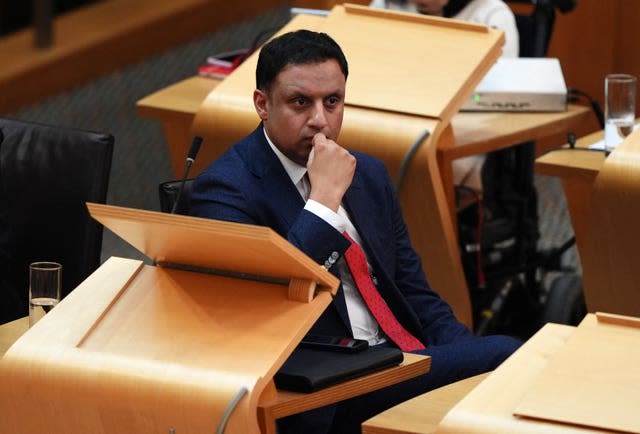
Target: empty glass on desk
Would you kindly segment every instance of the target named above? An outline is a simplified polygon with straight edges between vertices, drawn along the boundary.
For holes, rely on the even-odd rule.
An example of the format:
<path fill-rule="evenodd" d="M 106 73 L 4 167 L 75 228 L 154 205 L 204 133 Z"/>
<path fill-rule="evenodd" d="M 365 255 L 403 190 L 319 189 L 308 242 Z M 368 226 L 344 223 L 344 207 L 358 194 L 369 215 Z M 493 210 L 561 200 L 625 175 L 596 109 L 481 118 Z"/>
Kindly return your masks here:
<path fill-rule="evenodd" d="M 617 147 L 633 130 L 635 122 L 636 98 L 636 93 L 637 81 L 636 77 L 628 74 L 611 74 L 606 76 L 605 81 L 605 152 L 608 153 Z"/>
<path fill-rule="evenodd" d="M 30 264 L 29 269 L 29 327 L 31 327 L 56 305 L 57 305 L 61 297 L 61 279 L 62 265 L 55 262 L 35 262 Z"/>

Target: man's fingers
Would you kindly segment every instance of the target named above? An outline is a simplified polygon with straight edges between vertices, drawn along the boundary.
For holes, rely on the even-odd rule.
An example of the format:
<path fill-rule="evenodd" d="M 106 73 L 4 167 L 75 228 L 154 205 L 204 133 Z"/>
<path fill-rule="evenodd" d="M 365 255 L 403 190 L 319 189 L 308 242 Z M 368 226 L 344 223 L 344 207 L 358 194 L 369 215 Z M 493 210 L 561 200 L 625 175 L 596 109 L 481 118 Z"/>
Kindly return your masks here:
<path fill-rule="evenodd" d="M 320 132 L 315 134 L 312 140 L 312 144 L 315 146 L 326 143 L 327 142 L 327 138 L 326 137 L 323 133 Z"/>

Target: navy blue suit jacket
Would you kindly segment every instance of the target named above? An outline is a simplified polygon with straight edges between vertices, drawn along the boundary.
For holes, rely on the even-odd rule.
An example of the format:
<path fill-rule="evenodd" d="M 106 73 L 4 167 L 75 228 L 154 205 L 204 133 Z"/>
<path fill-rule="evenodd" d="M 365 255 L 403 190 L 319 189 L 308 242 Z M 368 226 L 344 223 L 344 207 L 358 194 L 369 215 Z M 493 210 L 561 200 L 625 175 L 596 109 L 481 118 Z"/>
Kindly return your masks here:
<path fill-rule="evenodd" d="M 270 227 L 320 264 L 324 264 L 334 251 L 342 255 L 350 244 L 338 231 L 314 214 L 303 209 L 305 203 L 266 140 L 260 125 L 256 130 L 233 146 L 199 175 L 193 185 L 190 209 L 191 215 Z M 439 345 L 473 337 L 470 331 L 456 320 L 450 308 L 429 286 L 422 270 L 420 258 L 411 246 L 407 230 L 395 192 L 384 165 L 376 158 L 352 151 L 357 161 L 354 179 L 343 199 L 343 204 L 362 239 L 364 248 L 378 281 L 378 289 L 401 323 L 426 345 Z M 333 302 L 315 324 L 312 331 L 316 333 L 351 336 L 351 330 L 344 298 L 341 287 Z"/>

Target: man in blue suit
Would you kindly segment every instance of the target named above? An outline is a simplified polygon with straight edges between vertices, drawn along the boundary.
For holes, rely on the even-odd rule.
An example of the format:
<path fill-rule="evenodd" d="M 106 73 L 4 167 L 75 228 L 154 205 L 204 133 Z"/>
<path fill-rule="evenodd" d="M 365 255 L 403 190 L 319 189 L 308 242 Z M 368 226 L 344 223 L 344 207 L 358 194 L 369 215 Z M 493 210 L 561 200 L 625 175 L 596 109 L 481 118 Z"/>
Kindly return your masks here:
<path fill-rule="evenodd" d="M 270 227 L 340 278 L 342 284 L 333 302 L 312 328 L 312 333 L 365 339 L 372 345 L 396 345 L 404 350 L 432 356 L 432 368 L 428 374 L 373 393 L 279 421 L 279 433 L 358 433 L 364 420 L 391 406 L 445 384 L 493 369 L 518 347 L 519 341 L 505 336 L 476 337 L 454 317 L 451 309 L 429 286 L 422 270 L 420 259 L 412 247 L 395 192 L 384 165 L 373 157 L 346 150 L 337 143 L 342 122 L 348 65 L 341 48 L 326 34 L 303 30 L 282 35 L 266 44 L 260 52 L 256 73 L 257 87 L 253 95 L 255 108 L 262 122 L 257 129 L 233 146 L 196 178 L 193 186 L 190 211 L 192 215 Z M 363 248 L 372 282 L 405 334 L 413 343 L 408 346 L 382 325 L 363 298 L 344 256 L 352 242 Z"/>

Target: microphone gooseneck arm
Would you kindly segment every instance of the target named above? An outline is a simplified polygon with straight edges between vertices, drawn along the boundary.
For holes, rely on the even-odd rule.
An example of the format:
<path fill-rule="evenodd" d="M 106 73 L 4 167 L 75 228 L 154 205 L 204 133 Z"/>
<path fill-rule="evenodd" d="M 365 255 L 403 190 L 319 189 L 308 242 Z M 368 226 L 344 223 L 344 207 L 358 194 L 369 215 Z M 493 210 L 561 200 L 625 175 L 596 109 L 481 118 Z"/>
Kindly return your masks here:
<path fill-rule="evenodd" d="M 195 136 L 194 138 L 186 159 L 184 172 L 180 183 L 177 196 L 172 207 L 171 214 L 175 214 L 177 210 L 179 202 L 180 201 L 189 172 L 199 150 L 203 140 L 201 136 Z"/>

